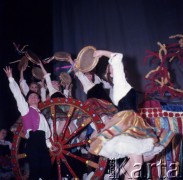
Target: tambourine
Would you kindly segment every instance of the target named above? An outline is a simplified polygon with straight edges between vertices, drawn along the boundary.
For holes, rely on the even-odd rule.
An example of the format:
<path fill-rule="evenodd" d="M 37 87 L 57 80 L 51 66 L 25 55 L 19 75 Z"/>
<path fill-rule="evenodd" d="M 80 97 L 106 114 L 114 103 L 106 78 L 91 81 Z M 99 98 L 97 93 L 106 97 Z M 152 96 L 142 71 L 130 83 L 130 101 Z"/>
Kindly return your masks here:
<path fill-rule="evenodd" d="M 87 46 L 83 48 L 79 53 L 75 62 L 75 67 L 80 71 L 84 73 L 89 72 L 95 68 L 98 62 L 99 58 L 100 57 L 95 57 L 94 59 L 93 55 L 96 49 L 95 47 L 91 46 Z"/>
<path fill-rule="evenodd" d="M 43 61 L 46 63 L 48 63 L 53 60 L 62 61 L 69 61 L 69 60 L 71 56 L 69 53 L 65 52 L 64 52 L 58 51 L 60 52 L 55 52 L 53 56 L 49 58 L 44 59 Z"/>
<path fill-rule="evenodd" d="M 64 83 L 66 85 L 70 85 L 72 83 L 72 79 L 70 75 L 69 74 L 65 72 L 61 72 L 59 76 L 61 83 Z"/>
<path fill-rule="evenodd" d="M 55 52 L 53 56 L 55 60 L 61 61 L 66 60 L 68 60 L 69 59 L 71 55 L 69 53 L 65 52 Z"/>
<path fill-rule="evenodd" d="M 23 68 L 26 69 L 28 65 L 28 59 L 25 57 L 27 56 L 23 56 L 20 60 L 18 64 L 18 69 L 20 72 Z"/>
<path fill-rule="evenodd" d="M 38 64 L 40 60 L 40 58 L 34 53 L 30 50 L 27 50 L 25 53 L 25 55 L 29 61 L 30 61 L 35 64 Z"/>
<path fill-rule="evenodd" d="M 42 70 L 40 70 L 42 69 L 38 67 L 34 67 L 33 69 L 32 67 L 32 74 L 36 79 L 41 80 L 42 80 L 44 75 Z"/>

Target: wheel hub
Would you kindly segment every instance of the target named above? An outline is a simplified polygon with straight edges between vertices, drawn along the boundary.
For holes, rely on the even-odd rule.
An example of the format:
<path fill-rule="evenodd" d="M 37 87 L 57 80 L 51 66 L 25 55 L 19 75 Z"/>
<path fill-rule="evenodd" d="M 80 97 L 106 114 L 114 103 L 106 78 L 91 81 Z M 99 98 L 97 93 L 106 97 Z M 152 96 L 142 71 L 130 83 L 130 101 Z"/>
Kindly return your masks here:
<path fill-rule="evenodd" d="M 58 149 L 56 151 L 52 151 L 52 155 L 55 156 L 59 156 L 62 152 L 62 145 L 58 142 L 54 142 L 53 145 L 54 146 Z"/>

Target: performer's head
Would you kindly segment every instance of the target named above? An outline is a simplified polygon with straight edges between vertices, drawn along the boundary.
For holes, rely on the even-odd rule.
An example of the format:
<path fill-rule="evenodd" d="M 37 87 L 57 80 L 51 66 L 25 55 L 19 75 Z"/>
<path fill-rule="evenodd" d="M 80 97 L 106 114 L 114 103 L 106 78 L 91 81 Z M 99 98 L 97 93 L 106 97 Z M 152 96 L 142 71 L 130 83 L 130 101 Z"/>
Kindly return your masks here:
<path fill-rule="evenodd" d="M 37 107 L 39 102 L 40 102 L 41 98 L 39 94 L 33 91 L 29 91 L 27 95 L 26 96 L 26 100 L 30 107 L 31 106 Z"/>
<path fill-rule="evenodd" d="M 39 88 L 40 90 L 38 83 L 35 82 L 31 82 L 29 86 L 29 89 L 34 92 L 39 93 Z"/>
<path fill-rule="evenodd" d="M 59 91 L 60 89 L 60 85 L 59 81 L 55 80 L 50 81 L 52 82 L 52 84 L 53 88 Z"/>
<path fill-rule="evenodd" d="M 66 72 L 61 72 L 59 76 L 60 80 L 60 83 L 61 87 L 65 89 L 66 87 L 66 89 L 70 88 L 72 83 L 72 79 L 70 74 Z"/>

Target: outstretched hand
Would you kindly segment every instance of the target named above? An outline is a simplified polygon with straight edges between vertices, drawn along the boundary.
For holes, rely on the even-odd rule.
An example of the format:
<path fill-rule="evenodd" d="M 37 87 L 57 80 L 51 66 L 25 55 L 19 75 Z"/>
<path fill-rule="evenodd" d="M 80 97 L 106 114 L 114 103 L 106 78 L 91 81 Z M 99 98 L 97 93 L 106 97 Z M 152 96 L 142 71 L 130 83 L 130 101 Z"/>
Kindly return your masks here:
<path fill-rule="evenodd" d="M 6 74 L 8 78 L 11 77 L 12 77 L 12 68 L 9 67 L 11 66 L 7 66 L 4 68 L 3 69 Z"/>

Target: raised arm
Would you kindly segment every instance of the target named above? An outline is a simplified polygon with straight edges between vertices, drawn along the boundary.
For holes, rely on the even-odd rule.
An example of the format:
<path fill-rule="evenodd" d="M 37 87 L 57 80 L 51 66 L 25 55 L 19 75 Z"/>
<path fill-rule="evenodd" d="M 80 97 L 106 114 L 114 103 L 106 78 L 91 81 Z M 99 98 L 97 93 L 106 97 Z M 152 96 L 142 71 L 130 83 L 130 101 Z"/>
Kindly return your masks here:
<path fill-rule="evenodd" d="M 23 68 L 20 70 L 20 86 L 23 94 L 26 96 L 29 91 L 29 86 L 27 84 L 25 79 L 24 78 L 24 72 L 26 68 L 25 67 L 21 67 Z"/>
<path fill-rule="evenodd" d="M 39 65 L 42 70 L 42 71 L 44 75 L 48 74 L 48 73 L 44 67 L 42 62 L 40 60 L 38 64 Z"/>
<path fill-rule="evenodd" d="M 103 50 L 96 50 L 93 55 L 93 57 L 99 57 L 99 58 L 103 56 L 110 58 L 112 56 L 110 55 L 114 53 L 109 51 Z"/>
<path fill-rule="evenodd" d="M 24 74 L 25 68 L 23 66 L 20 71 L 20 81 L 24 80 Z"/>
<path fill-rule="evenodd" d="M 42 102 L 46 101 L 46 89 L 44 81 L 44 79 L 42 79 L 39 83 L 41 88 L 40 89 L 41 100 Z"/>
<path fill-rule="evenodd" d="M 18 109 L 22 116 L 26 115 L 28 113 L 29 109 L 28 104 L 25 100 L 24 96 L 22 94 L 20 89 L 18 85 L 15 81 L 12 75 L 12 69 L 10 67 L 6 67 L 3 69 L 7 76 L 9 81 L 9 85 L 11 92 L 12 92 L 17 103 Z"/>
<path fill-rule="evenodd" d="M 56 92 L 58 92 L 58 90 L 54 89 L 54 88 L 51 81 L 50 75 L 51 74 L 47 72 L 43 65 L 41 61 L 40 61 L 38 65 L 40 66 L 43 72 L 45 80 L 46 80 L 47 87 L 49 91 L 49 94 L 50 96 Z"/>

